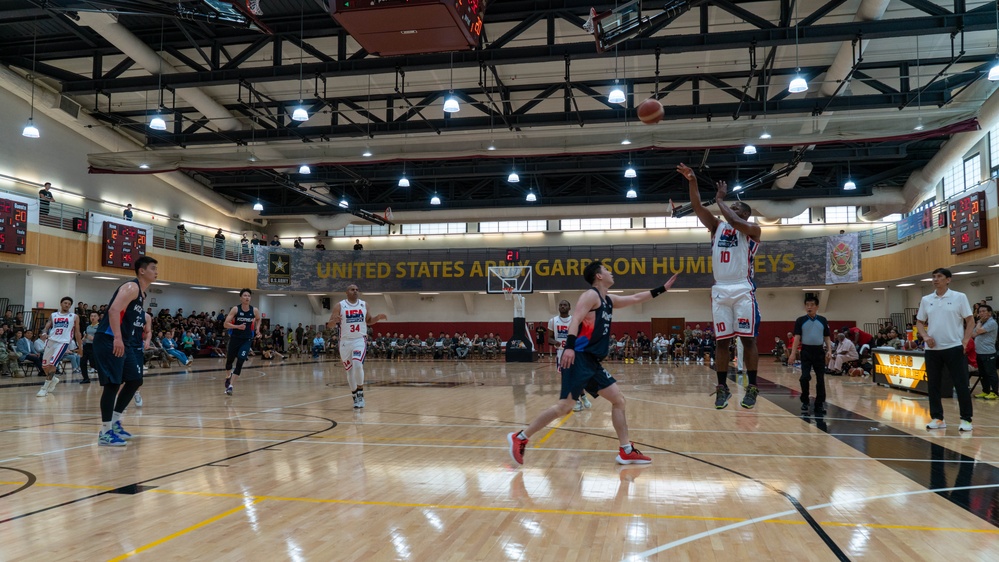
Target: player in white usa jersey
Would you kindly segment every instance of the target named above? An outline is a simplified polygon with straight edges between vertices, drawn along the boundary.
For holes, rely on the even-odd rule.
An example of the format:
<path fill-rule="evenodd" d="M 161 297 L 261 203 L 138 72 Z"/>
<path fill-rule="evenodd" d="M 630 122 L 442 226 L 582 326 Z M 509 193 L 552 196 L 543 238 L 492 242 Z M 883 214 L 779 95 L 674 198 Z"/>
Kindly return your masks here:
<path fill-rule="evenodd" d="M 46 380 L 36 396 L 43 397 L 54 390 L 60 379 L 54 376 L 59 363 L 69 348 L 69 344 L 75 339 L 79 350 L 83 350 L 81 333 L 79 327 L 79 316 L 69 311 L 74 301 L 71 297 L 66 296 L 61 299 L 59 311 L 52 313 L 43 330 L 48 333 L 49 338 L 46 343 L 42 356 L 42 365 Z"/>
<path fill-rule="evenodd" d="M 363 366 L 366 350 L 367 327 L 387 319 L 387 315 L 379 314 L 373 317 L 368 317 L 366 303 L 358 298 L 359 292 L 357 285 L 351 284 L 346 291 L 347 298 L 339 302 L 335 305 L 326 327 L 332 329 L 335 325 L 340 325 L 340 338 L 339 351 L 347 376 L 348 384 L 353 395 L 354 407 L 358 409 L 365 407 L 363 391 L 364 375 Z"/>
<path fill-rule="evenodd" d="M 760 242 L 761 230 L 758 225 L 749 221 L 753 209 L 740 200 L 727 207 L 724 201 L 727 191 L 727 182 L 716 181 L 716 203 L 724 219 L 720 221 L 714 214 L 702 205 L 694 171 L 681 163 L 676 170 L 687 179 L 692 208 L 702 224 L 712 233 L 712 265 L 715 281 L 712 291 L 712 311 L 716 341 L 716 371 L 717 379 L 715 407 L 719 409 L 725 408 L 731 395 L 727 385 L 727 373 L 729 361 L 728 339 L 738 336 L 744 349 L 748 383 L 741 405 L 748 409 L 755 407 L 758 395 L 757 378 L 758 354 L 756 341 L 760 320 L 753 279 L 753 259 Z"/>
<path fill-rule="evenodd" d="M 569 301 L 563 299 L 558 305 L 559 315 L 552 318 L 548 324 L 548 331 L 549 339 L 557 349 L 556 369 L 560 363 L 568 335 L 568 331 L 571 320 L 570 312 L 571 308 Z M 573 408 L 573 411 L 579 411 L 585 408 L 590 408 L 592 404 L 584 392 L 582 393 Z"/>

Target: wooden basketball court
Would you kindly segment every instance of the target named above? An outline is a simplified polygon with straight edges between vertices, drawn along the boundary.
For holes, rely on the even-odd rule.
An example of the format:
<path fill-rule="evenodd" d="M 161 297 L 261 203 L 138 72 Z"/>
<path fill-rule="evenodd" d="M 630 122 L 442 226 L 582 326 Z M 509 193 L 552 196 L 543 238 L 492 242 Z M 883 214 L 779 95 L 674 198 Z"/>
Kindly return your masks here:
<path fill-rule="evenodd" d="M 627 397 L 632 439 L 654 463 L 643 467 L 616 465 L 616 443 L 607 402 L 595 399 L 593 408 L 569 415 L 532 438 L 523 467 L 513 468 L 505 438 L 558 398 L 559 377 L 550 363 L 531 364 L 367 361 L 366 409 L 355 412 L 339 362 L 251 360 L 231 397 L 223 395 L 221 360 L 198 360 L 190 371 L 153 370 L 142 389 L 143 408 L 130 407 L 122 423 L 135 437 L 126 448 L 97 447 L 100 386 L 63 382 L 46 398 L 34 397 L 42 378 L 5 380 L 0 400 L 0 558 L 7 560 L 500 560 L 917 560 L 994 558 L 999 531 L 999 403 L 976 400 L 973 435 L 958 435 L 956 405 L 945 399 L 949 429 L 927 432 L 928 403 L 919 395 L 877 387 L 861 379 L 829 377 L 829 414 L 820 419 L 800 415 L 796 371 L 761 357 L 761 400 L 753 411 L 739 407 L 740 389 L 726 410 L 713 408 L 714 374 L 704 365 L 608 364 Z"/>

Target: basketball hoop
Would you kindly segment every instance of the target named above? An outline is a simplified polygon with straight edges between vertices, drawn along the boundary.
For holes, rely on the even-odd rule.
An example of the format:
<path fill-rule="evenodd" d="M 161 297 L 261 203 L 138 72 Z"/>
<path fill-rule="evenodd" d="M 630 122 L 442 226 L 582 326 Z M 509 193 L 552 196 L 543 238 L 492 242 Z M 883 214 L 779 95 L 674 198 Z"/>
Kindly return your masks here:
<path fill-rule="evenodd" d="M 503 289 L 504 298 L 509 301 L 513 300 L 513 292 L 514 288 L 511 286 L 504 286 Z"/>

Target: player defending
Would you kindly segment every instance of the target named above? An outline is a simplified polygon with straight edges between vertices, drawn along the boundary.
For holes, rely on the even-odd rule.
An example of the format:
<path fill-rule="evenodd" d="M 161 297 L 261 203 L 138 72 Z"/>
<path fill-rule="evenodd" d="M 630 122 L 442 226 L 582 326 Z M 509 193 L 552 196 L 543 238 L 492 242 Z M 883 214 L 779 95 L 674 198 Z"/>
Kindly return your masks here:
<path fill-rule="evenodd" d="M 565 344 L 571 319 L 570 314 L 571 306 L 569 302 L 563 299 L 558 304 L 559 315 L 554 317 L 549 321 L 547 330 L 551 345 L 557 349 L 556 362 L 556 367 L 558 370 Z M 586 394 L 582 393 L 573 408 L 573 411 L 580 411 L 584 408 L 590 408 L 592 404 Z"/>
<path fill-rule="evenodd" d="M 142 383 L 144 357 L 142 350 L 142 341 L 146 316 L 143 304 L 148 286 L 158 277 L 157 260 L 149 256 L 141 256 L 135 263 L 136 278 L 121 285 L 112 296 L 107 312 L 98 325 L 98 331 L 94 338 L 93 353 L 100 384 L 103 388 L 100 406 L 102 419 L 102 427 L 97 443 L 102 446 L 123 446 L 133 436 L 123 429 L 119 419 Z"/>
<path fill-rule="evenodd" d="M 69 347 L 70 342 L 75 338 L 78 348 L 82 353 L 83 348 L 78 316 L 70 311 L 74 300 L 67 296 L 61 299 L 59 312 L 53 312 L 44 329 L 49 335 L 43 352 L 42 363 L 46 379 L 36 396 L 43 397 L 54 390 L 60 379 L 54 376 L 56 369 Z"/>
<path fill-rule="evenodd" d="M 676 170 L 689 181 L 689 195 L 693 210 L 703 225 L 712 233 L 712 265 L 715 283 L 712 289 L 712 311 L 716 340 L 716 368 L 717 380 L 715 406 L 718 410 L 725 408 L 731 395 L 727 385 L 727 372 L 730 358 L 727 340 L 738 336 L 744 348 L 745 364 L 748 377 L 748 384 L 741 406 L 748 409 L 755 407 L 758 395 L 757 378 L 758 354 L 756 341 L 760 320 L 753 279 L 753 267 L 754 257 L 760 243 L 761 230 L 758 224 L 748 222 L 752 210 L 745 202 L 737 201 L 729 207 L 724 204 L 728 184 L 723 181 L 716 182 L 716 203 L 725 220 L 719 221 L 701 202 L 696 178 L 692 169 L 681 163 Z"/>
<path fill-rule="evenodd" d="M 351 284 L 346 289 L 346 298 L 335 305 L 326 327 L 331 329 L 339 323 L 340 333 L 339 353 L 345 369 L 348 383 L 353 396 L 354 409 L 365 408 L 363 392 L 364 377 L 363 364 L 366 352 L 367 327 L 387 319 L 386 314 L 379 314 L 373 317 L 368 317 L 366 303 L 358 298 L 359 292 L 357 285 Z"/>
<path fill-rule="evenodd" d="M 614 379 L 600 364 L 608 352 L 608 344 L 613 310 L 645 302 L 666 292 L 675 282 L 677 275 L 673 275 L 663 286 L 628 296 L 609 295 L 607 291 L 614 283 L 613 273 L 598 261 L 593 261 L 584 268 L 584 278 L 592 287 L 580 296 L 570 321 L 565 348 L 560 359 L 561 381 L 560 399 L 557 403 L 544 411 L 524 430 L 507 434 L 511 457 L 517 465 L 522 465 L 524 452 L 530 436 L 541 430 L 554 420 L 568 414 L 581 394 L 586 391 L 594 397 L 602 396 L 612 404 L 612 422 L 620 443 L 620 449 L 616 461 L 620 464 L 649 464 L 652 460 L 638 451 L 629 439 L 624 397 Z"/>
<path fill-rule="evenodd" d="M 241 374 L 242 367 L 250 351 L 253 339 L 259 335 L 255 330 L 260 324 L 261 315 L 259 310 L 250 305 L 252 291 L 246 287 L 240 290 L 240 304 L 232 308 L 224 321 L 224 328 L 229 329 L 229 341 L 227 349 L 225 369 L 227 373 L 225 381 L 225 395 L 233 395 L 233 374 L 237 377 Z"/>

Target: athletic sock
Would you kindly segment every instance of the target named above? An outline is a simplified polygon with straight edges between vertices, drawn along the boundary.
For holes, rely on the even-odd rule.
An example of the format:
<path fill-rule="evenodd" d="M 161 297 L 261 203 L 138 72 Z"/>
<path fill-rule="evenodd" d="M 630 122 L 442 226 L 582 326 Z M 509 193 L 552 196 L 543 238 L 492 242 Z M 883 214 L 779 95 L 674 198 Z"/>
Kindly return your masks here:
<path fill-rule="evenodd" d="M 111 422 L 112 424 L 115 422 L 120 421 L 122 414 L 116 411 L 112 413 L 112 418 Z"/>
<path fill-rule="evenodd" d="M 631 443 L 627 443 L 629 444 L 622 446 L 622 448 L 625 454 L 629 454 L 633 451 L 633 447 Z"/>
<path fill-rule="evenodd" d="M 113 422 L 103 422 L 101 432 L 103 433 L 108 432 L 112 429 L 111 428 Z"/>
<path fill-rule="evenodd" d="M 524 432 L 523 429 L 522 431 L 518 433 L 518 438 L 521 439 L 527 440 L 528 438 Z"/>
<path fill-rule="evenodd" d="M 757 386 L 757 370 L 747 370 L 748 384 L 751 386 Z"/>
<path fill-rule="evenodd" d="M 727 386 L 727 371 L 716 371 L 717 380 L 717 384 L 721 386 Z"/>

